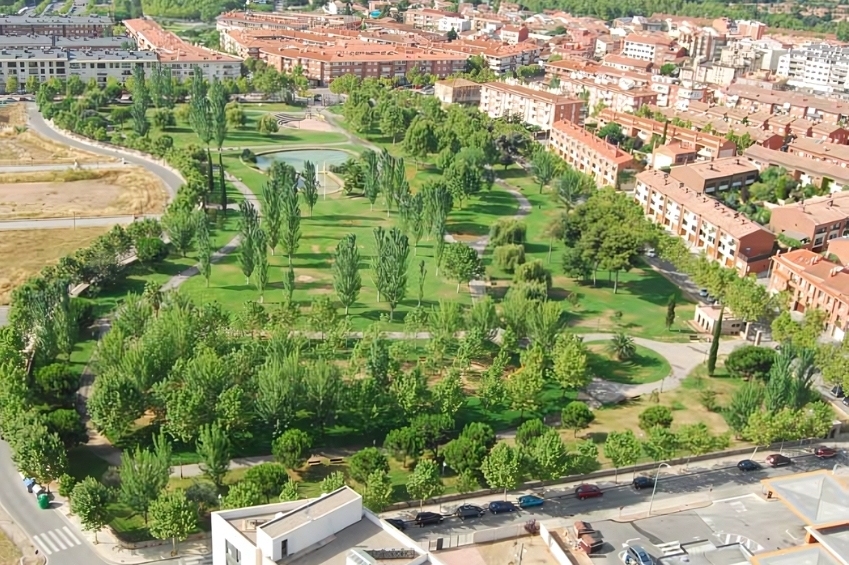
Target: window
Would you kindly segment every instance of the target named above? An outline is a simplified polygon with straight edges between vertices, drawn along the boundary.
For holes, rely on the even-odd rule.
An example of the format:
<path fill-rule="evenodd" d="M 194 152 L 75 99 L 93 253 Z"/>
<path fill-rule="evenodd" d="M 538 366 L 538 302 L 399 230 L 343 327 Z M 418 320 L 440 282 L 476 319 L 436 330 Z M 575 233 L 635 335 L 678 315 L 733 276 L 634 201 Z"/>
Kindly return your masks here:
<path fill-rule="evenodd" d="M 229 540 L 225 540 L 225 545 L 226 561 L 227 565 L 237 565 L 241 563 L 240 558 L 240 552 L 238 548 L 231 544 Z"/>
<path fill-rule="evenodd" d="M 281 556 L 285 558 L 285 557 L 289 555 L 288 550 L 288 540 L 283 540 L 279 543 L 281 543 Z"/>

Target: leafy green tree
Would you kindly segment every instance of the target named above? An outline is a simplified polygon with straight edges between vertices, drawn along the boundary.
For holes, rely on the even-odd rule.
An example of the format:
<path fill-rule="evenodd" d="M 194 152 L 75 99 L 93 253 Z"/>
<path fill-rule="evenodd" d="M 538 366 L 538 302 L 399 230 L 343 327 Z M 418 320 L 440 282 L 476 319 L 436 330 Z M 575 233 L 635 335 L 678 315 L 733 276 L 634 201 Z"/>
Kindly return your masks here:
<path fill-rule="evenodd" d="M 319 484 L 320 489 L 322 494 L 328 494 L 345 486 L 345 477 L 341 472 L 337 471 L 330 474 L 322 480 Z"/>
<path fill-rule="evenodd" d="M 196 450 L 199 458 L 201 471 L 220 489 L 223 484 L 223 479 L 229 468 L 230 458 L 230 443 L 228 437 L 218 424 L 213 424 L 201 427 L 199 431 Z"/>
<path fill-rule="evenodd" d="M 5 87 L 5 94 L 16 94 L 20 89 L 20 83 L 17 75 L 9 75 L 6 80 Z"/>
<path fill-rule="evenodd" d="M 618 473 L 619 468 L 635 465 L 639 458 L 641 453 L 641 445 L 639 441 L 631 430 L 626 430 L 622 432 L 611 431 L 608 435 L 603 446 L 605 456 L 611 460 L 616 472 L 615 481 L 617 481 Z"/>
<path fill-rule="evenodd" d="M 252 481 L 243 480 L 232 485 L 226 495 L 222 498 L 221 505 L 221 509 L 233 509 L 257 506 L 263 504 L 264 498 L 262 491 L 259 485 Z"/>
<path fill-rule="evenodd" d="M 288 481 L 283 487 L 279 496 L 279 500 L 282 502 L 292 501 L 296 501 L 300 499 L 299 488 L 299 483 L 294 481 Z"/>
<path fill-rule="evenodd" d="M 384 473 L 389 473 L 389 464 L 385 455 L 378 449 L 374 447 L 367 447 L 356 452 L 349 460 L 349 472 L 352 478 L 362 484 L 366 484 L 368 478 L 376 471 Z"/>
<path fill-rule="evenodd" d="M 256 248 L 255 237 L 258 230 L 258 214 L 251 202 L 247 200 L 243 200 L 240 204 L 240 210 L 241 214 L 239 226 L 240 235 L 239 250 L 239 260 L 241 269 L 246 280 L 246 284 L 250 284 L 250 278 L 254 271 L 256 264 Z"/>
<path fill-rule="evenodd" d="M 535 477 L 542 481 L 553 481 L 567 474 L 570 464 L 570 458 L 566 447 L 557 430 L 549 429 L 544 434 L 534 440 L 530 449 L 530 456 L 532 471 Z"/>
<path fill-rule="evenodd" d="M 392 454 L 395 458 L 400 460 L 405 468 L 408 458 L 415 458 L 421 455 L 424 449 L 424 443 L 420 435 L 412 428 L 408 426 L 402 428 L 391 430 L 386 436 L 384 443 L 384 448 Z"/>
<path fill-rule="evenodd" d="M 546 433 L 549 429 L 541 419 L 533 419 L 522 423 L 517 430 L 515 438 L 517 445 L 522 446 L 529 446 L 539 437 Z"/>
<path fill-rule="evenodd" d="M 133 126 L 134 133 L 140 137 L 146 136 L 150 128 L 150 124 L 146 116 L 149 100 L 148 90 L 145 81 L 145 72 L 142 65 L 136 65 L 133 70 L 132 104 L 130 110 Z"/>
<path fill-rule="evenodd" d="M 375 236 L 377 247 L 377 255 L 373 264 L 375 268 L 375 282 L 379 292 L 384 296 L 389 304 L 390 312 L 390 320 L 393 319 L 395 307 L 406 297 L 408 277 L 409 244 L 407 236 L 394 227 L 387 231 L 380 228 L 375 228 Z"/>
<path fill-rule="evenodd" d="M 172 208 L 162 217 L 162 223 L 170 239 L 172 245 L 184 258 L 190 249 L 196 233 L 195 216 L 189 211 L 183 208 Z"/>
<path fill-rule="evenodd" d="M 729 354 L 725 361 L 725 367 L 732 377 L 748 380 L 753 378 L 764 381 L 767 380 L 770 370 L 774 363 L 775 359 L 775 351 L 769 348 L 750 346 L 749 345 L 737 348 Z"/>
<path fill-rule="evenodd" d="M 290 480 L 286 467 L 282 464 L 274 462 L 268 462 L 256 465 L 249 468 L 244 477 L 245 481 L 255 483 L 259 488 L 259 490 L 265 498 L 266 503 L 279 494 L 284 484 Z"/>
<path fill-rule="evenodd" d="M 549 352 L 554 349 L 559 331 L 563 325 L 562 316 L 562 307 L 559 302 L 549 301 L 534 301 L 525 308 L 525 325 L 527 329 L 527 334 L 535 346 L 539 347 L 544 352 Z"/>
<path fill-rule="evenodd" d="M 297 469 L 306 461 L 309 451 L 312 446 L 312 438 L 305 432 L 296 428 L 292 428 L 287 430 L 273 441 L 272 446 L 272 453 L 277 461 L 281 463 L 290 469 Z"/>
<path fill-rule="evenodd" d="M 288 263 L 291 267 L 292 261 L 292 256 L 296 253 L 299 246 L 301 234 L 300 228 L 301 214 L 298 202 L 298 194 L 294 185 L 283 188 L 282 211 L 282 223 L 281 244 L 288 257 Z"/>
<path fill-rule="evenodd" d="M 112 497 L 108 488 L 93 477 L 88 476 L 73 487 L 70 497 L 70 509 L 79 519 L 84 530 L 93 532 L 97 544 L 97 533 L 109 522 L 110 516 L 107 507 Z"/>
<path fill-rule="evenodd" d="M 608 347 L 611 353 L 620 361 L 628 361 L 634 358 L 636 354 L 636 345 L 631 337 L 623 333 L 619 332 L 612 338 Z"/>
<path fill-rule="evenodd" d="M 260 295 L 260 303 L 264 302 L 264 291 L 268 283 L 268 270 L 269 266 L 268 257 L 268 246 L 266 233 L 262 227 L 258 227 L 254 232 L 252 244 L 254 245 L 254 259 L 255 263 L 254 270 L 255 281 L 257 289 Z"/>
<path fill-rule="evenodd" d="M 257 122 L 257 131 L 262 134 L 269 135 L 279 132 L 279 126 L 277 120 L 274 116 L 270 114 L 266 114 L 261 117 Z"/>
<path fill-rule="evenodd" d="M 441 413 L 445 414 L 453 418 L 457 413 L 466 403 L 466 396 L 463 391 L 463 386 L 461 381 L 459 372 L 455 370 L 450 370 L 447 375 L 435 384 L 432 390 L 432 395 L 437 407 Z"/>
<path fill-rule="evenodd" d="M 324 360 L 319 360 L 308 365 L 304 377 L 304 393 L 306 405 L 318 425 L 319 431 L 322 435 L 328 422 L 336 411 L 341 397 L 342 382 L 338 367 Z"/>
<path fill-rule="evenodd" d="M 484 273 L 484 269 L 479 256 L 476 251 L 467 245 L 460 243 L 453 243 L 446 246 L 443 262 L 446 276 L 451 279 L 457 281 L 457 293 L 459 293 L 461 284 L 480 278 Z"/>
<path fill-rule="evenodd" d="M 520 412 L 520 418 L 528 411 L 535 411 L 539 405 L 539 397 L 545 385 L 545 357 L 541 348 L 535 347 L 522 353 L 521 368 L 508 375 L 504 383 L 505 391 L 511 407 Z"/>
<path fill-rule="evenodd" d="M 657 462 L 663 460 L 667 460 L 673 457 L 678 446 L 678 439 L 675 433 L 668 429 L 660 426 L 654 426 L 648 433 L 648 438 L 643 443 L 643 450 L 653 461 Z"/>
<path fill-rule="evenodd" d="M 319 184 L 317 178 L 315 165 L 310 161 L 305 161 L 301 175 L 303 182 L 301 189 L 306 204 L 309 210 L 310 217 L 312 217 L 313 209 L 318 200 L 318 190 Z"/>
<path fill-rule="evenodd" d="M 185 541 L 188 537 L 197 527 L 197 520 L 198 514 L 197 509 L 192 502 L 188 500 L 184 490 L 180 489 L 173 491 L 164 491 L 152 503 L 150 507 L 150 519 L 149 529 L 152 536 L 161 540 L 172 538 L 172 550 L 171 555 L 177 555 L 176 541 Z"/>
<path fill-rule="evenodd" d="M 487 446 L 478 442 L 471 438 L 465 436 L 461 436 L 447 443 L 441 450 L 445 462 L 455 473 L 471 472 L 479 470 L 481 464 L 488 451 Z"/>
<path fill-rule="evenodd" d="M 717 319 L 714 324 L 713 329 L 706 367 L 709 376 L 713 377 L 715 373 L 722 327 L 722 322 L 724 314 L 724 307 L 721 307 Z"/>
<path fill-rule="evenodd" d="M 669 298 L 667 302 L 667 311 L 666 313 L 665 324 L 668 332 L 674 323 L 676 318 L 676 297 L 673 293 Z"/>
<path fill-rule="evenodd" d="M 580 390 L 588 384 L 591 378 L 589 367 L 588 353 L 581 337 L 571 333 L 563 332 L 558 335 L 551 355 L 553 359 L 552 374 L 563 390 L 564 394 L 571 390 Z"/>
<path fill-rule="evenodd" d="M 531 171 L 535 179 L 539 185 L 539 192 L 542 193 L 543 188 L 557 175 L 559 164 L 559 159 L 552 153 L 541 146 L 533 153 L 531 160 Z"/>
<path fill-rule="evenodd" d="M 263 226 L 268 237 L 268 245 L 271 251 L 272 255 L 279 242 L 283 218 L 284 181 L 280 179 L 272 179 L 272 182 L 265 185 L 262 195 Z"/>
<path fill-rule="evenodd" d="M 639 415 L 639 426 L 643 431 L 650 432 L 653 428 L 658 427 L 669 428 L 673 420 L 673 416 L 669 407 L 660 405 L 656 405 L 645 409 Z"/>
<path fill-rule="evenodd" d="M 753 381 L 748 381 L 733 394 L 729 403 L 725 410 L 725 418 L 733 432 L 739 438 L 744 431 L 751 416 L 760 409 L 764 400 L 764 387 L 759 382 Z"/>
<path fill-rule="evenodd" d="M 494 447 L 483 461 L 480 470 L 488 484 L 492 488 L 503 489 L 505 501 L 508 491 L 517 487 L 521 477 L 521 455 L 517 450 L 504 443 L 499 443 Z"/>
<path fill-rule="evenodd" d="M 197 244 L 197 251 L 199 266 L 199 271 L 204 278 L 208 287 L 211 274 L 212 251 L 207 219 L 204 213 L 199 211 L 194 221 L 195 229 L 195 233 L 194 237 Z"/>
<path fill-rule="evenodd" d="M 408 478 L 406 488 L 408 493 L 411 498 L 420 500 L 420 508 L 423 507 L 424 500 L 432 498 L 441 494 L 444 490 L 437 463 L 429 459 L 424 459 L 419 461 L 414 470 Z"/>
<path fill-rule="evenodd" d="M 480 490 L 481 486 L 478 477 L 474 471 L 466 470 L 460 473 L 455 484 L 458 493 L 465 494 Z"/>
<path fill-rule="evenodd" d="M 163 453 L 157 453 L 148 449 L 141 449 L 137 447 L 132 451 L 123 452 L 119 474 L 121 481 L 119 499 L 131 508 L 143 514 L 146 524 L 148 519 L 148 511 L 152 503 L 163 490 L 167 484 L 170 474 L 170 461 L 166 460 Z"/>
<path fill-rule="evenodd" d="M 718 450 L 726 448 L 730 442 L 727 433 L 719 436 L 714 436 L 706 424 L 702 422 L 680 426 L 677 431 L 678 444 L 680 448 L 684 449 L 688 452 L 690 456 L 700 456 Z"/>
<path fill-rule="evenodd" d="M 380 116 L 380 128 L 383 134 L 391 137 L 393 145 L 397 142 L 398 137 L 402 135 L 406 132 L 408 125 L 407 115 L 401 107 L 395 104 L 386 104 Z"/>
<path fill-rule="evenodd" d="M 390 503 L 392 499 L 393 487 L 391 479 L 386 471 L 377 468 L 366 477 L 362 493 L 363 503 L 366 507 L 373 512 L 382 512 Z"/>
<path fill-rule="evenodd" d="M 345 308 L 345 315 L 348 315 L 350 306 L 356 302 L 362 287 L 362 280 L 359 270 L 359 253 L 356 242 L 356 236 L 348 233 L 337 245 L 332 268 L 333 276 L 333 284 L 338 298 Z"/>
<path fill-rule="evenodd" d="M 405 151 L 415 159 L 417 168 L 420 162 L 436 149 L 436 139 L 433 124 L 425 118 L 421 116 L 417 116 L 412 122 L 405 135 L 403 144 Z"/>
<path fill-rule="evenodd" d="M 595 416 L 591 409 L 583 402 L 579 401 L 572 401 L 563 408 L 561 418 L 562 425 L 568 429 L 573 430 L 575 438 L 578 431 L 588 428 L 595 418 Z"/>

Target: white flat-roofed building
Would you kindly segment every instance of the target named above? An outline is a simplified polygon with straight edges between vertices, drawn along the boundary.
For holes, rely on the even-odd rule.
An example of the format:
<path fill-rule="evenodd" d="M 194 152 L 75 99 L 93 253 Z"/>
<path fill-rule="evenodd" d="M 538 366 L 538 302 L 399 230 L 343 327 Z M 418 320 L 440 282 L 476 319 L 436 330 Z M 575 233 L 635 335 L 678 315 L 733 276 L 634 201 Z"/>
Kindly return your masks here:
<path fill-rule="evenodd" d="M 212 514 L 212 553 L 213 565 L 271 565 L 296 561 L 299 565 L 371 565 L 389 563 L 393 565 L 441 565 L 440 562 L 404 534 L 363 507 L 361 496 L 347 486 L 315 499 L 280 503 L 216 512 Z"/>
<path fill-rule="evenodd" d="M 41 83 L 55 77 L 63 81 L 75 75 L 85 82 L 93 78 L 100 84 L 105 84 L 108 77 L 113 77 L 122 82 L 131 75 L 134 67 L 140 65 L 150 69 L 157 61 L 156 53 L 148 51 L 107 51 L 45 49 L 0 49 L 0 87 L 5 87 L 6 81 L 10 76 L 16 76 L 20 84 L 24 84 L 30 76 L 37 76 Z"/>

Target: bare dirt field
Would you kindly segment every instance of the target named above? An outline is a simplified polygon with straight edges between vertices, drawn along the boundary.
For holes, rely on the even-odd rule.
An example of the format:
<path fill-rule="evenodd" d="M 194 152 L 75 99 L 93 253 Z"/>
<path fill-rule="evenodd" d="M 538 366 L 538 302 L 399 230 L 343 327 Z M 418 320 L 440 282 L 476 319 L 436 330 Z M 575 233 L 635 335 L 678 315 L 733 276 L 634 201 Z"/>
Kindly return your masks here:
<path fill-rule="evenodd" d="M 475 545 L 440 553 L 440 559 L 448 565 L 519 565 L 552 565 L 556 562 L 548 551 L 543 540 L 538 536 L 524 536 L 520 538 L 491 543 Z M 521 552 L 521 560 L 519 556 Z"/>
<path fill-rule="evenodd" d="M 0 304 L 8 304 L 12 290 L 23 282 L 30 276 L 40 271 L 44 266 L 54 263 L 64 256 L 91 243 L 95 238 L 108 231 L 109 227 L 89 227 L 91 228 L 11 231 L 3 231 L 0 237 Z"/>
<path fill-rule="evenodd" d="M 23 104 L 14 104 L 0 107 L 0 165 L 42 164 L 79 163 L 102 162 L 115 160 L 110 158 L 71 148 L 44 138 L 26 129 L 26 112 Z"/>
<path fill-rule="evenodd" d="M 82 216 L 103 216 L 158 213 L 163 211 L 167 203 L 167 193 L 160 179 L 141 168 L 136 167 L 107 170 L 68 171 L 0 174 L 0 219 Z"/>
<path fill-rule="evenodd" d="M 293 122 L 285 125 L 284 127 L 288 127 L 294 129 L 299 129 L 311 131 L 326 132 L 330 132 L 335 131 L 332 125 L 323 120 L 310 119 L 305 119 L 298 122 Z"/>
<path fill-rule="evenodd" d="M 11 540 L 5 536 L 1 531 L 0 533 L 0 565 L 13 565 L 19 562 L 21 554 L 17 547 L 13 544 Z"/>

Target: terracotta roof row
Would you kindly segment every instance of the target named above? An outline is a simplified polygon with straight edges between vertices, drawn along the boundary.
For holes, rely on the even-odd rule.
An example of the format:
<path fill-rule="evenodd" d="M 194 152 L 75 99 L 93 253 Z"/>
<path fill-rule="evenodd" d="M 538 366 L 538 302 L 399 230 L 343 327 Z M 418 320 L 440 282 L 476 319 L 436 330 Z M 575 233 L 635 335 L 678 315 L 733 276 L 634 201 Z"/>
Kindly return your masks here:
<path fill-rule="evenodd" d="M 191 63 L 196 62 L 200 63 L 217 62 L 239 62 L 240 59 L 188 43 L 173 33 L 164 30 L 153 20 L 139 18 L 124 20 L 123 24 L 131 36 L 143 38 L 146 42 L 150 43 L 161 61 L 181 61 Z"/>

